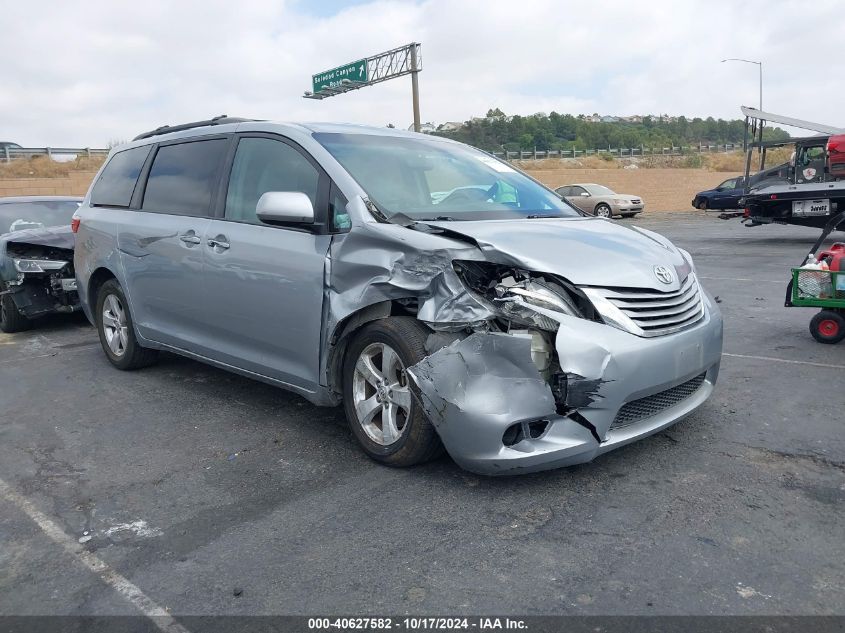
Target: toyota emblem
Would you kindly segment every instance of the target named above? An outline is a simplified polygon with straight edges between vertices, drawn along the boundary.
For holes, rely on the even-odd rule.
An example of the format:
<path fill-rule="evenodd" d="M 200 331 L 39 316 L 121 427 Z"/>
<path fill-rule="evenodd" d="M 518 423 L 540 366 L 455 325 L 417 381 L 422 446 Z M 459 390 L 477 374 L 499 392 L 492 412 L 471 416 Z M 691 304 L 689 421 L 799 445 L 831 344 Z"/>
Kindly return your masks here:
<path fill-rule="evenodd" d="M 665 266 L 659 266 L 654 266 L 654 273 L 659 281 L 665 284 L 670 284 L 674 281 L 674 277 L 670 269 Z"/>

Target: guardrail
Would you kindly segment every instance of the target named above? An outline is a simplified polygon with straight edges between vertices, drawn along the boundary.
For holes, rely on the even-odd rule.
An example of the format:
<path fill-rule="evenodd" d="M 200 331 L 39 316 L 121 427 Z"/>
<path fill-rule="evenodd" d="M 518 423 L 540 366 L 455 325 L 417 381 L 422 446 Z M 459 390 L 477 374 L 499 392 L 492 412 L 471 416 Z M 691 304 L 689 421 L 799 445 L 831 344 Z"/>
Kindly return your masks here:
<path fill-rule="evenodd" d="M 743 149 L 741 144 L 702 145 L 695 146 L 651 147 L 644 146 L 628 148 L 602 148 L 582 150 L 529 150 L 492 152 L 495 156 L 503 157 L 507 160 L 537 160 L 551 158 L 576 158 L 580 156 L 607 155 L 622 158 L 654 155 L 675 156 L 708 153 L 724 153 Z M 47 156 L 51 158 L 55 156 L 106 156 L 110 149 L 94 148 L 5 148 L 0 149 L 0 155 L 6 163 L 14 159 Z"/>
<path fill-rule="evenodd" d="M 550 158 L 576 158 L 580 156 L 607 155 L 619 158 L 637 157 L 662 155 L 667 156 L 678 156 L 708 153 L 723 153 L 741 150 L 743 146 L 739 144 L 730 144 L 708 145 L 701 144 L 696 146 L 650 147 L 643 146 L 630 148 L 604 148 L 581 150 L 542 150 L 497 152 L 493 152 L 496 157 L 503 157 L 507 160 L 540 160 Z"/>
<path fill-rule="evenodd" d="M 85 156 L 89 158 L 93 156 L 105 156 L 109 153 L 110 149 L 94 148 L 54 148 L 50 147 L 38 148 L 13 148 L 5 147 L 0 149 L 0 157 L 5 163 L 15 159 L 28 159 L 37 156 L 46 156 L 52 159 L 54 156 Z"/>

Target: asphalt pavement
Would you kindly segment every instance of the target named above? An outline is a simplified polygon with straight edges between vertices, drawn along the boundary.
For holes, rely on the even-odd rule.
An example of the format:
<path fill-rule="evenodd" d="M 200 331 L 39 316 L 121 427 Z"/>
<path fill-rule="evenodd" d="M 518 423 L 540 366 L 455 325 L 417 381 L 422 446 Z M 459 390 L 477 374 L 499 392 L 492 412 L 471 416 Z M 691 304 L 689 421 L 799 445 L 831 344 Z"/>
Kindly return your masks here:
<path fill-rule="evenodd" d="M 799 262 L 819 232 L 781 225 L 749 228 L 702 213 L 649 214 L 623 222 L 660 231 L 693 254 L 703 285 L 718 298 L 725 320 L 725 353 L 714 396 L 692 416 L 666 431 L 577 467 L 513 478 L 487 478 L 462 471 L 447 458 L 406 471 L 379 466 L 359 452 L 340 409 L 317 408 L 295 395 L 176 356 L 164 355 L 158 365 L 135 373 L 118 372 L 106 362 L 94 330 L 81 318 L 54 318 L 35 331 L 0 338 L 0 614 L 137 614 L 158 608 L 170 614 L 845 614 L 845 428 L 845 343 L 830 347 L 814 342 L 807 327 L 814 310 L 782 307 L 789 267 Z"/>

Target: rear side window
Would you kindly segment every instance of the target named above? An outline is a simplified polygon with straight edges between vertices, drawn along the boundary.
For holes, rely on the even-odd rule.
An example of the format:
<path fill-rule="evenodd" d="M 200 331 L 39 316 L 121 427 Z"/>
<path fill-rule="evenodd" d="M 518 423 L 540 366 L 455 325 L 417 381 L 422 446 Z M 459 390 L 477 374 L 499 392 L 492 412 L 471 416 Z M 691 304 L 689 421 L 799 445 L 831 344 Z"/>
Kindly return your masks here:
<path fill-rule="evenodd" d="M 218 172 L 228 144 L 227 139 L 213 139 L 211 140 L 190 142 L 160 147 L 154 158 L 147 181 L 142 208 L 146 211 L 150 211 L 180 215 L 203 216 L 210 215 L 210 207 L 213 193 L 216 187 Z"/>
<path fill-rule="evenodd" d="M 144 163 L 150 151 L 150 146 L 143 146 L 119 152 L 114 155 L 105 167 L 93 189 L 91 197 L 91 205 L 98 206 L 129 207 L 136 184 Z"/>

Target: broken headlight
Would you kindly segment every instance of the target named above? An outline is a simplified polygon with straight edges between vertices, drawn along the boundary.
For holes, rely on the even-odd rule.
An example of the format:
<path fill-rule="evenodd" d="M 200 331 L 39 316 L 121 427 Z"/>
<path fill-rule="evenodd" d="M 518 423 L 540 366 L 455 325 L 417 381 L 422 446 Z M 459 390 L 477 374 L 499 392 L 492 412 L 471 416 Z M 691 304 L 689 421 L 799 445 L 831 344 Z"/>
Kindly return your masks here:
<path fill-rule="evenodd" d="M 556 331 L 560 325 L 554 316 L 563 315 L 584 318 L 584 314 L 567 288 L 549 276 L 486 262 L 456 261 L 454 265 L 456 272 L 467 287 L 488 301 L 503 318 L 514 323 L 537 328 L 546 331 Z"/>
<path fill-rule="evenodd" d="M 547 313 L 551 312 L 580 317 L 580 313 L 566 294 L 566 290 L 556 284 L 540 279 L 527 279 L 517 282 L 511 277 L 502 280 L 496 285 L 494 303 L 509 320 L 533 326 L 546 331 L 557 331 L 559 323 Z"/>
<path fill-rule="evenodd" d="M 17 271 L 23 273 L 41 273 L 60 270 L 66 266 L 69 262 L 60 260 L 23 259 L 14 259 L 14 264 Z"/>

